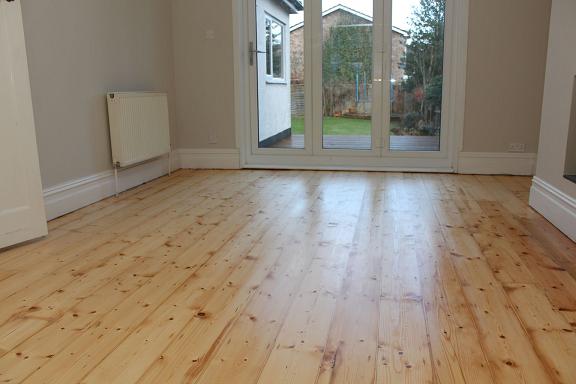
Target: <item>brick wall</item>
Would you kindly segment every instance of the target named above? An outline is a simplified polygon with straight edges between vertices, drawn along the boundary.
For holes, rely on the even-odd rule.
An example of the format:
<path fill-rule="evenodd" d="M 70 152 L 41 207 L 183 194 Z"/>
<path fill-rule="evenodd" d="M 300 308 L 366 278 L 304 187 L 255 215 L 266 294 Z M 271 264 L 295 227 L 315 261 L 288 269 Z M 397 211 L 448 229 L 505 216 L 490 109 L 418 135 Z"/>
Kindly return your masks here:
<path fill-rule="evenodd" d="M 292 79 L 299 81 L 303 81 L 304 77 L 304 26 L 291 32 L 291 67 Z M 371 23 L 365 19 L 342 10 L 338 10 L 323 17 L 323 22 L 324 42 L 329 37 L 330 29 L 336 25 L 346 25 L 367 24 Z M 391 74 L 392 78 L 399 82 L 402 80 L 405 72 L 401 65 L 406 48 L 406 37 L 402 34 L 394 31 L 392 38 L 392 59 Z"/>

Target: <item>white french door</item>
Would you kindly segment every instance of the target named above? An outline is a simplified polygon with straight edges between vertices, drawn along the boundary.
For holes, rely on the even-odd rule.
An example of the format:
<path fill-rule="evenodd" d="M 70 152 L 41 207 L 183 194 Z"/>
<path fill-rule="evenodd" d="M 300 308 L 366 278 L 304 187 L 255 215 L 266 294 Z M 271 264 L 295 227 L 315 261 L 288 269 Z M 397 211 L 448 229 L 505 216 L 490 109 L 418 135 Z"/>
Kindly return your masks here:
<path fill-rule="evenodd" d="M 45 235 L 47 231 L 46 218 L 44 208 L 33 116 L 24 37 L 21 15 L 20 0 L 12 1 L 0 0 L 0 249 L 9 246 Z"/>
<path fill-rule="evenodd" d="M 453 171 L 457 158 L 460 122 L 464 81 L 456 84 L 457 79 L 464 79 L 467 12 L 467 2 L 454 0 L 246 0 L 246 37 L 249 49 L 246 69 L 248 77 L 249 125 L 244 131 L 244 167 L 311 168 Z"/>

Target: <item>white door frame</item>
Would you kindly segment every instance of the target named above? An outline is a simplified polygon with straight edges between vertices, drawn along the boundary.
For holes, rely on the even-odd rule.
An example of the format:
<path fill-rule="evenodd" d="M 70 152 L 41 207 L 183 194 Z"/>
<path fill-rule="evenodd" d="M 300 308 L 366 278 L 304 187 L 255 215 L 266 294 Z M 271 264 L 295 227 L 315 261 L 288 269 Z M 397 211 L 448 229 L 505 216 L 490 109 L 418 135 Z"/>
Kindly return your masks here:
<path fill-rule="evenodd" d="M 323 151 L 318 148 L 320 144 L 318 136 L 314 138 L 315 156 L 306 151 L 254 151 L 251 142 L 251 130 L 255 125 L 253 120 L 257 115 L 257 108 L 251 100 L 252 90 L 251 71 L 248 49 L 253 26 L 248 24 L 251 0 L 233 0 L 234 36 L 235 118 L 237 144 L 240 151 L 240 164 L 242 168 L 311 169 L 436 172 L 456 172 L 459 154 L 462 148 L 466 87 L 468 35 L 469 0 L 447 0 L 445 45 L 444 86 L 441 146 L 443 150 L 439 153 L 429 152 L 390 152 L 381 138 L 377 138 L 376 145 L 386 157 L 370 157 L 354 151 L 343 151 L 337 150 Z M 307 76 L 311 76 L 311 68 L 320 63 L 311 63 L 309 50 L 313 44 L 308 43 L 305 55 Z M 391 17 L 392 0 L 384 0 L 384 9 L 386 17 Z M 321 7 L 321 0 L 307 0 L 306 7 Z M 384 116 L 389 115 L 388 99 L 382 100 Z M 313 124 L 319 124 L 318 108 L 314 108 L 316 115 L 310 119 Z M 390 51 L 389 43 L 383 42 L 383 55 Z M 390 70 L 389 65 L 385 59 L 385 77 Z M 307 20 L 311 19 L 311 12 L 306 12 Z M 307 23 L 312 26 L 320 23 Z M 383 136 L 387 137 L 387 132 L 383 132 Z M 307 127 L 311 126 L 307 120 Z M 373 151 L 368 151 L 373 156 Z"/>
<path fill-rule="evenodd" d="M 7 91 L 1 101 L 6 110 L 10 111 L 0 129 L 5 130 L 2 136 L 11 138 L 8 147 L 2 147 L 5 143 L 0 143 L 0 150 L 7 150 L 12 163 L 5 162 L 0 166 L 16 170 L 12 172 L 2 172 L 9 179 L 0 181 L 13 187 L 5 190 L 6 194 L 0 205 L 0 248 L 9 246 L 46 235 L 47 228 L 39 164 L 27 59 L 20 0 L 9 2 L 0 0 L 0 56 L 3 60 L 0 70 L 4 81 L 0 86 L 7 87 Z"/>
<path fill-rule="evenodd" d="M 388 0 L 374 0 L 373 31 L 373 77 L 371 133 L 371 142 L 372 146 L 371 150 L 335 149 L 325 149 L 323 127 L 324 121 L 322 99 L 322 85 L 323 81 L 322 76 L 313 76 L 322 73 L 322 55 L 315 55 L 311 61 L 312 70 L 310 76 L 313 89 L 315 93 L 312 102 L 314 105 L 312 109 L 313 115 L 313 124 L 305 127 L 308 131 L 312 127 L 320 127 L 313 130 L 313 152 L 317 158 L 328 157 L 345 159 L 350 158 L 363 159 L 374 158 L 382 156 L 382 129 L 376 128 L 383 126 L 383 116 L 382 112 L 386 110 L 383 89 L 385 76 L 388 66 L 385 59 L 387 50 L 384 37 L 385 13 L 383 8 Z M 322 15 L 322 0 L 310 2 L 310 18 L 311 22 L 307 24 L 306 29 L 312 29 L 312 47 L 322 47 L 324 42 L 323 20 L 314 20 L 314 14 Z"/>
<path fill-rule="evenodd" d="M 261 81 L 258 74 L 260 58 L 257 54 L 254 60 L 254 67 L 250 66 L 247 68 L 249 79 L 248 85 L 249 89 L 249 98 L 250 117 L 258 116 L 258 104 L 259 100 L 258 89 L 258 82 Z M 247 141 L 251 141 L 250 146 L 250 153 L 257 155 L 277 155 L 277 149 L 263 148 L 258 148 L 259 140 L 259 126 L 252 119 L 248 128 L 250 131 Z M 305 148 L 290 148 L 282 150 L 284 155 L 313 155 L 312 147 L 308 144 L 312 142 L 312 134 L 311 130 L 305 130 L 304 134 Z M 312 78 L 312 72 L 310 59 L 311 45 L 306 41 L 305 48 L 305 61 L 304 69 L 305 71 L 304 78 Z M 261 49 L 258 47 L 259 41 L 256 28 L 247 28 L 247 41 L 253 42 L 256 50 Z M 256 0 L 246 1 L 247 15 L 256 14 Z M 310 100 L 312 95 L 312 82 L 306 81 L 304 85 L 305 89 L 305 100 Z M 305 112 L 305 126 L 312 126 L 311 114 Z M 286 24 L 285 29 L 286 33 L 285 40 L 290 41 L 290 26 Z M 308 14 L 304 14 L 306 18 L 305 23 L 310 21 Z M 255 88 L 250 86 L 256 84 Z M 289 71 L 289 67 L 284 70 Z"/>

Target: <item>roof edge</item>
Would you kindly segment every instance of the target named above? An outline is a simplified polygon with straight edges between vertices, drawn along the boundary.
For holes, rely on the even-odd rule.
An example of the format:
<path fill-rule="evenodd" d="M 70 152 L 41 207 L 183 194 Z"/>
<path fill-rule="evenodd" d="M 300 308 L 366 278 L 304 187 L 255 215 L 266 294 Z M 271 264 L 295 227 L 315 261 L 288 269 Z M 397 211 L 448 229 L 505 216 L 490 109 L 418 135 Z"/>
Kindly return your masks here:
<path fill-rule="evenodd" d="M 300 0 L 281 0 L 289 9 L 291 13 L 297 13 L 304 10 L 304 7 Z"/>
<path fill-rule="evenodd" d="M 371 24 L 373 21 L 373 17 L 362 13 L 353 9 L 342 4 L 338 4 L 322 12 L 322 17 L 325 17 L 334 12 L 341 10 L 353 14 L 370 22 Z M 409 32 L 397 27 L 393 26 L 393 31 L 407 37 L 409 36 Z M 303 21 L 291 26 L 290 31 L 292 32 L 305 26 Z M 295 1 L 300 2 L 297 0 L 283 0 L 286 1 Z M 302 6 L 302 10 L 305 8 L 300 4 Z"/>

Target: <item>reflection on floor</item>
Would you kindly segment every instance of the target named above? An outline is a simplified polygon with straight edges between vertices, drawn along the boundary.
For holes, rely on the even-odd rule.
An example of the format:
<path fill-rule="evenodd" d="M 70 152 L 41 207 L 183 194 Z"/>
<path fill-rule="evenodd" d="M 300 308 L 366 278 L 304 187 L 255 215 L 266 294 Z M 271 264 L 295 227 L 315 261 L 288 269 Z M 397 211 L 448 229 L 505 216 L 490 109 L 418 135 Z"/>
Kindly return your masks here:
<path fill-rule="evenodd" d="M 440 136 L 390 136 L 390 150 L 395 151 L 440 151 Z M 324 149 L 341 149 L 364 150 L 372 149 L 371 136 L 366 136 L 332 135 L 324 136 Z M 293 135 L 280 141 L 270 148 L 282 148 L 287 149 L 304 148 L 304 135 Z"/>
<path fill-rule="evenodd" d="M 241 384 L 507 383 L 575 383 L 576 368 L 576 245 L 528 206 L 531 178 L 517 177 L 348 172 L 252 171 L 180 171 L 51 222 L 48 238 L 0 253 L 0 383 Z"/>

